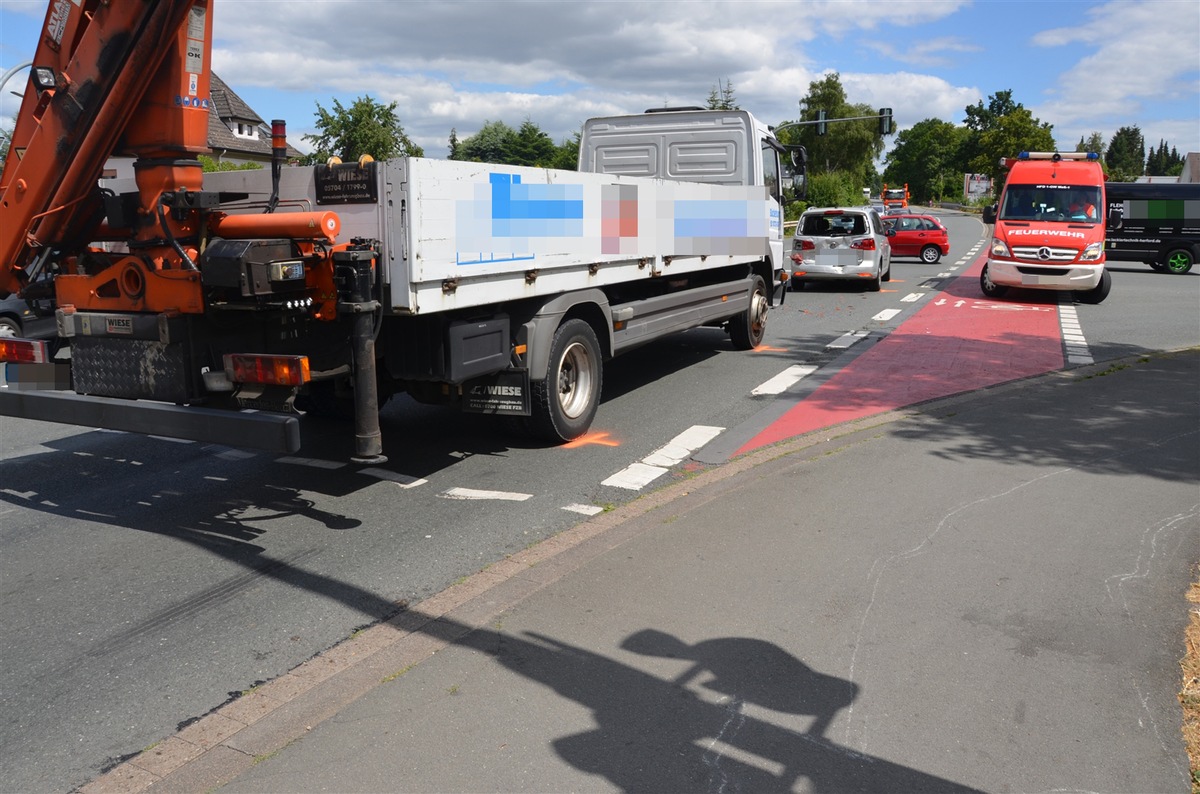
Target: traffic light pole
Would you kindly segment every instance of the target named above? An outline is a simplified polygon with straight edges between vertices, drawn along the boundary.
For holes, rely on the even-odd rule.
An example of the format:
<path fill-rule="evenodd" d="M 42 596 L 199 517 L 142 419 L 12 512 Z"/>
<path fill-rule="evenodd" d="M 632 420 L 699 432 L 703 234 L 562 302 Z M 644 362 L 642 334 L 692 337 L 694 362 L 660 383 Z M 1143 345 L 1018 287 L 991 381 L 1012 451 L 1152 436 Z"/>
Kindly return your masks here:
<path fill-rule="evenodd" d="M 819 116 L 817 120 L 792 122 L 775 128 L 776 135 L 783 130 L 795 127 L 818 125 L 818 135 L 825 135 L 825 125 L 829 123 L 875 119 L 879 120 L 879 135 L 888 135 L 893 133 L 892 108 L 881 108 L 878 114 L 832 119 L 826 118 L 823 110 L 818 111 Z"/>

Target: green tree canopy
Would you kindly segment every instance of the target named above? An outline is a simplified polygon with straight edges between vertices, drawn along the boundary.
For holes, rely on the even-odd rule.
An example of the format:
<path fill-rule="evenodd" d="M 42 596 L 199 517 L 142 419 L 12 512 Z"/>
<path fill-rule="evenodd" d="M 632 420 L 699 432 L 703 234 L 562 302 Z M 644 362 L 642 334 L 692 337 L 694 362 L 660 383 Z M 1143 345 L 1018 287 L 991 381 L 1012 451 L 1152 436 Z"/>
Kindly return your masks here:
<path fill-rule="evenodd" d="M 570 138 L 565 139 L 556 148 L 555 155 L 551 167 L 558 169 L 575 171 L 578 167 L 579 151 L 581 140 L 581 132 L 577 132 Z"/>
<path fill-rule="evenodd" d="M 938 119 L 928 118 L 897 134 L 895 145 L 885 158 L 884 181 L 891 185 L 908 184 L 914 202 L 924 204 L 948 198 L 961 199 L 964 168 L 959 159 L 960 150 L 967 133 L 967 129 Z"/>
<path fill-rule="evenodd" d="M 1143 136 L 1137 125 L 1119 128 L 1113 136 L 1105 153 L 1105 159 L 1111 175 L 1115 181 L 1127 181 L 1145 173 L 1146 153 Z"/>
<path fill-rule="evenodd" d="M 555 158 L 556 148 L 549 136 L 539 127 L 527 118 L 523 123 L 512 140 L 506 161 L 508 164 L 528 166 L 550 167 Z"/>
<path fill-rule="evenodd" d="M 1007 170 L 1002 163 L 1003 158 L 1011 158 L 1023 151 L 1054 151 L 1056 147 L 1051 124 L 1039 121 L 1022 104 L 1012 101 L 1012 91 L 1001 91 L 991 96 L 986 107 L 982 102 L 967 107 L 965 125 L 967 133 L 963 140 L 960 159 L 969 172 L 986 174 L 990 177 L 994 190 L 998 192 L 1007 175 Z"/>
<path fill-rule="evenodd" d="M 1161 139 L 1157 150 L 1152 146 L 1147 156 L 1147 162 L 1145 171 L 1146 175 L 1161 175 L 1178 176 L 1182 171 L 1184 159 L 1173 146 L 1168 150 L 1165 140 Z"/>
<path fill-rule="evenodd" d="M 711 90 L 706 104 L 706 108 L 712 110 L 735 110 L 739 109 L 734 94 L 733 84 L 727 79 L 723 84 L 719 81 Z"/>
<path fill-rule="evenodd" d="M 405 133 L 396 112 L 397 102 L 386 105 L 377 102 L 368 95 L 357 99 L 349 108 L 344 108 L 337 99 L 333 99 L 333 112 L 328 111 L 317 102 L 316 121 L 317 134 L 302 136 L 314 145 L 314 151 L 306 159 L 311 163 L 322 163 L 332 156 L 336 156 L 347 162 L 357 161 L 364 153 L 379 160 L 402 156 L 424 156 L 423 149 L 412 142 Z"/>
<path fill-rule="evenodd" d="M 495 163 L 507 163 L 518 133 L 502 121 L 487 121 L 478 132 L 460 141 L 457 156 L 452 156 L 452 159 L 474 162 Z"/>
<path fill-rule="evenodd" d="M 850 181 L 858 183 L 858 196 L 861 201 L 861 187 L 872 185 L 876 180 L 874 161 L 882 152 L 884 144 L 878 132 L 878 122 L 874 118 L 827 123 L 826 135 L 819 135 L 815 124 L 809 124 L 781 131 L 782 143 L 804 145 L 808 154 L 808 167 L 811 175 L 839 172 L 846 174 Z M 820 110 L 825 110 L 827 120 L 833 120 L 876 115 L 876 110 L 863 104 L 852 104 L 848 102 L 839 74 L 835 72 L 811 83 L 808 94 L 800 100 L 801 108 L 800 121 L 811 122 L 816 121 Z"/>

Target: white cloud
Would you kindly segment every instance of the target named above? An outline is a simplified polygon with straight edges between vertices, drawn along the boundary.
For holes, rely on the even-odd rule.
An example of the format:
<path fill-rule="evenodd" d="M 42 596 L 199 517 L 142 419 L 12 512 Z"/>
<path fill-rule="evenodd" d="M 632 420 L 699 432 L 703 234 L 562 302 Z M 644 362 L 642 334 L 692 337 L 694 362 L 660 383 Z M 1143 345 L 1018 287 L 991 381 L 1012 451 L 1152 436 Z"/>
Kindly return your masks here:
<path fill-rule="evenodd" d="M 1138 126 L 1145 132 L 1150 123 L 1146 119 L 1155 100 L 1190 100 L 1196 114 L 1190 129 L 1174 139 L 1196 144 L 1200 122 L 1200 104 L 1197 77 L 1200 67 L 1195 35 L 1200 29 L 1200 4 L 1190 0 L 1157 0 L 1150 2 L 1129 2 L 1118 0 L 1091 8 L 1084 23 L 1045 31 L 1033 36 L 1033 43 L 1045 48 L 1077 48 L 1082 56 L 1046 90 L 1046 99 L 1031 110 L 1041 119 L 1054 119 L 1056 136 L 1078 138 L 1074 130 L 1099 127 L 1108 119 L 1125 119 L 1123 123 L 1101 131 L 1109 138 L 1118 126 Z M 1182 31 L 1192 31 L 1187 35 L 1175 35 Z"/>

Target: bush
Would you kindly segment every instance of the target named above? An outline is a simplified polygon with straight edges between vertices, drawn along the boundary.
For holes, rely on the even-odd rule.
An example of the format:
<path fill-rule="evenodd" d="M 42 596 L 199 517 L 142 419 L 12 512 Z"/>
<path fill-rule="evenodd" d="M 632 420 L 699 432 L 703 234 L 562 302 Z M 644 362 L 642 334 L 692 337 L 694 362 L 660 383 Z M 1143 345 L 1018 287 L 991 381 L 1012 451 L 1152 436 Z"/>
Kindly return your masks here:
<path fill-rule="evenodd" d="M 809 180 L 808 205 L 817 207 L 858 206 L 863 203 L 860 180 L 845 172 L 835 171 L 822 174 L 811 175 Z"/>

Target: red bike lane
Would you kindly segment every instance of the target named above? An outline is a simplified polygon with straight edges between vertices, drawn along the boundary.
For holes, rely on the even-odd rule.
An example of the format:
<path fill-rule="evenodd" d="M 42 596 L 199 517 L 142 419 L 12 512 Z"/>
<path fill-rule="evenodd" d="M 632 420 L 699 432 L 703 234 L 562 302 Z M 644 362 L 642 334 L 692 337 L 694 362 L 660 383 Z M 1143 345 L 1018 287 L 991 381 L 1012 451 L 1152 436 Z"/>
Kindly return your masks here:
<path fill-rule="evenodd" d="M 929 302 L 896 329 L 860 355 L 736 451 L 739 455 L 810 431 L 923 402 L 1063 368 L 1064 360 L 1058 305 L 1052 292 L 1014 292 L 1018 299 L 992 300 L 981 294 L 978 277 L 986 258 L 984 254 L 943 290 L 926 298 Z"/>

